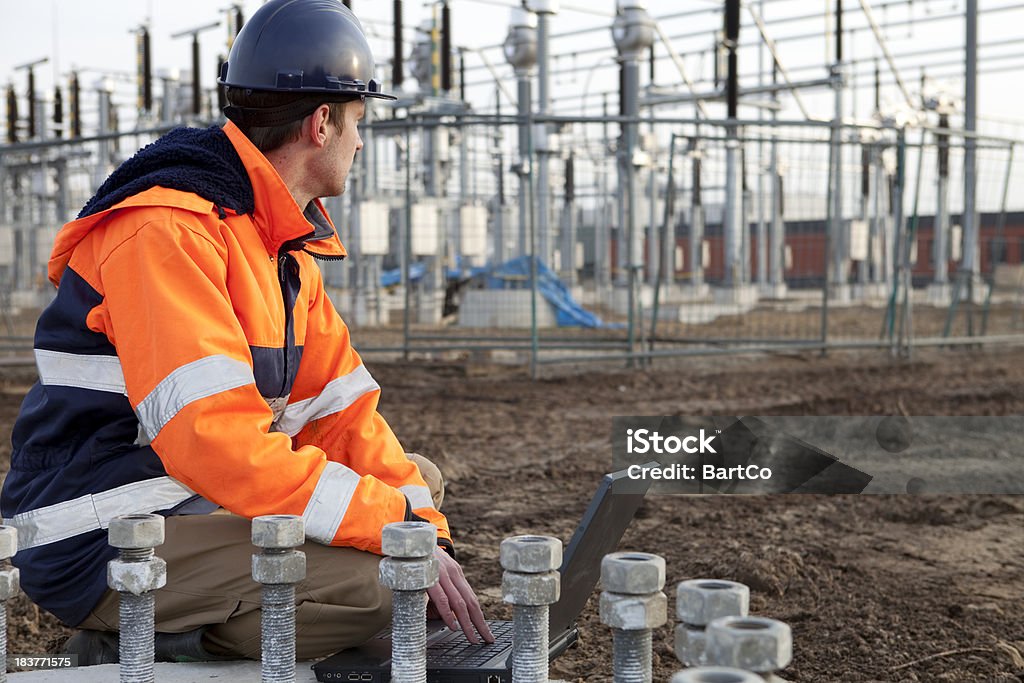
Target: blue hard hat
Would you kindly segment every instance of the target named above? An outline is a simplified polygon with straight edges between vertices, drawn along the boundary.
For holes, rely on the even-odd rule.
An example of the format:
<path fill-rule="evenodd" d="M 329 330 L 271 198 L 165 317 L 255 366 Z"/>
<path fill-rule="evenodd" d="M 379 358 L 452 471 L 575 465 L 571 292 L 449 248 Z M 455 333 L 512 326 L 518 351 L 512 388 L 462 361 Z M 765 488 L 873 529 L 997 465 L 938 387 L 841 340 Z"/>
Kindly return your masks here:
<path fill-rule="evenodd" d="M 222 66 L 219 83 L 227 87 L 265 92 L 325 94 L 325 101 L 365 97 L 394 100 L 395 96 L 381 92 L 380 83 L 373 79 L 374 59 L 360 23 L 353 13 L 338 0 L 271 0 L 258 9 L 235 38 L 227 62 Z"/>

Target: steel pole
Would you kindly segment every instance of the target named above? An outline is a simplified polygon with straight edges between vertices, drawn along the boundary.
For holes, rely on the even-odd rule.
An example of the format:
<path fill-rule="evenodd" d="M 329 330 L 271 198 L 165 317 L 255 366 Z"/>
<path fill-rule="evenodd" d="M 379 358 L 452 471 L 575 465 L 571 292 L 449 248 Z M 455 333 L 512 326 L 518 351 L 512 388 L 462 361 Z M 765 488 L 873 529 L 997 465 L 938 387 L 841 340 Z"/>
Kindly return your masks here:
<path fill-rule="evenodd" d="M 870 278 L 871 260 L 873 245 L 872 233 L 868 224 L 870 201 L 870 148 L 862 138 L 860 145 L 861 157 L 861 166 L 859 212 L 859 218 L 863 223 L 867 232 L 865 239 L 867 248 L 865 257 L 861 262 L 858 268 L 858 280 L 863 296 Z M 857 109 L 854 104 L 854 112 Z"/>
<path fill-rule="evenodd" d="M 692 198 L 690 236 L 690 255 L 689 264 L 691 284 L 695 295 L 702 289 L 705 283 L 704 278 L 703 246 L 704 236 L 704 215 L 702 201 L 702 162 L 699 148 L 695 148 L 692 160 L 692 183 L 691 192 Z M 696 146 L 699 140 L 699 127 L 692 143 Z"/>
<path fill-rule="evenodd" d="M 517 245 L 517 251 L 516 256 L 523 256 L 527 254 L 528 242 L 528 218 L 530 211 L 528 196 L 529 192 L 527 171 L 530 163 L 529 134 L 527 119 L 530 113 L 531 103 L 531 87 L 529 70 L 519 68 L 516 72 L 517 81 L 518 113 L 520 120 L 518 128 L 519 174 L 519 207 Z"/>
<path fill-rule="evenodd" d="M 675 162 L 675 156 L 672 152 L 675 140 L 675 135 L 671 139 L 664 202 L 665 200 L 665 228 L 661 234 L 661 241 L 662 285 L 667 291 L 674 284 L 675 264 L 676 236 L 675 184 L 672 166 Z"/>
<path fill-rule="evenodd" d="M 349 194 L 348 233 L 347 250 L 350 256 L 346 260 L 350 268 L 346 284 L 351 287 L 352 322 L 359 325 L 368 323 L 366 306 L 367 302 L 364 278 L 365 272 L 365 264 L 361 251 L 363 228 L 360 206 L 367 177 L 366 156 L 362 154 L 357 168 L 358 172 L 350 175 L 346 194 Z"/>
<path fill-rule="evenodd" d="M 740 145 L 736 121 L 738 117 L 738 45 L 740 25 L 740 0 L 726 0 L 724 17 L 725 27 L 725 45 L 727 49 L 728 59 L 726 80 L 727 112 L 728 121 L 726 147 L 726 198 L 724 236 L 725 258 L 725 283 L 727 287 L 738 287 L 746 283 L 747 266 L 743 261 L 742 180 L 740 176 Z"/>
<path fill-rule="evenodd" d="M 460 122 L 457 129 L 460 135 L 459 146 L 459 197 L 460 207 L 470 206 L 473 198 L 470 192 L 469 183 L 471 172 L 469 165 L 470 128 Z M 462 211 L 458 211 L 455 217 L 455 233 L 453 237 L 454 253 L 456 257 L 456 261 L 452 266 L 458 269 L 467 268 L 471 264 L 463 263 L 464 259 L 462 250 L 464 227 L 462 223 Z"/>
<path fill-rule="evenodd" d="M 872 260 L 872 275 L 871 282 L 877 284 L 886 284 L 888 280 L 888 272 L 886 255 L 891 246 L 891 240 L 887 233 L 887 216 L 884 208 L 883 197 L 885 189 L 885 170 L 882 161 L 882 148 L 880 142 L 875 142 L 871 148 L 872 183 L 871 200 L 871 231 L 873 239 L 879 246 L 873 247 L 870 256 Z"/>
<path fill-rule="evenodd" d="M 577 232 L 575 217 L 575 160 L 571 153 L 566 162 L 565 169 L 566 180 L 565 185 L 565 199 L 563 209 L 561 267 L 565 284 L 570 287 L 577 285 L 577 266 L 575 254 L 576 250 Z"/>
<path fill-rule="evenodd" d="M 966 29 L 964 127 L 968 134 L 965 139 L 964 174 L 963 251 L 960 271 L 968 277 L 967 290 L 972 299 L 974 282 L 980 272 L 978 254 L 979 240 L 978 219 L 976 211 L 976 196 L 977 176 L 976 151 L 977 141 L 971 134 L 977 131 L 977 30 L 978 0 L 967 0 L 965 18 Z"/>
<path fill-rule="evenodd" d="M 608 218 L 608 198 L 607 178 L 608 174 L 606 165 L 603 159 L 598 164 L 598 184 L 600 195 L 599 207 L 595 232 L 595 277 L 597 289 L 603 296 L 607 287 L 611 284 L 610 243 L 610 226 Z M 602 140 L 608 140 L 608 123 L 602 123 Z M 608 109 L 607 95 L 603 99 L 603 113 L 607 117 Z"/>
<path fill-rule="evenodd" d="M 501 265 L 505 260 L 505 238 L 504 213 L 505 209 L 504 172 L 504 155 L 502 149 L 502 137 L 501 124 L 496 122 L 494 127 L 493 148 L 495 152 L 495 170 L 496 190 L 494 202 L 494 224 L 492 265 Z M 497 121 L 501 114 L 500 87 L 495 87 L 495 116 Z"/>
<path fill-rule="evenodd" d="M 636 145 L 638 124 L 634 121 L 627 121 L 623 126 L 623 149 L 620 162 L 624 179 L 626 214 L 626 267 L 628 271 L 628 331 L 630 351 L 634 350 L 636 319 L 637 273 L 642 264 L 640 260 L 639 233 L 637 229 L 637 202 L 636 171 L 633 160 Z M 624 117 L 638 117 L 639 65 L 640 52 L 623 54 L 624 84 Z"/>
<path fill-rule="evenodd" d="M 757 146 L 757 163 L 756 170 L 757 184 L 756 214 L 757 236 L 757 281 L 763 290 L 768 282 L 768 254 L 767 229 L 764 212 L 765 198 L 765 178 L 763 166 L 764 148 L 763 140 L 759 140 Z M 758 85 L 763 87 L 765 71 L 764 64 L 764 46 L 762 40 L 758 45 Z M 759 1 L 759 14 L 764 18 L 764 0 Z M 758 113 L 758 120 L 762 121 L 764 117 L 764 110 L 759 108 Z"/>
<path fill-rule="evenodd" d="M 98 85 L 97 92 L 99 103 L 99 134 L 103 135 L 111 130 L 111 119 L 110 114 L 112 85 L 102 80 Z M 93 187 L 99 187 L 107 177 L 111 160 L 112 145 L 109 139 L 102 139 L 99 144 L 99 150 L 94 175 Z"/>
<path fill-rule="evenodd" d="M 772 125 L 772 131 L 770 143 L 770 173 L 772 186 L 771 191 L 771 248 L 769 261 L 770 275 L 770 283 L 776 292 L 780 291 L 784 283 L 785 257 L 785 227 L 783 213 L 782 179 L 779 170 L 777 129 L 778 111 L 773 109 L 771 113 Z M 777 80 L 777 69 L 773 63 L 773 85 Z M 778 94 L 773 92 L 773 103 L 778 101 Z"/>
<path fill-rule="evenodd" d="M 739 141 L 736 126 L 729 126 L 726 143 L 726 185 L 725 230 L 724 240 L 725 254 L 725 284 L 730 287 L 737 287 L 744 284 L 745 269 L 742 262 L 742 218 L 741 214 L 742 200 L 742 190 L 739 174 Z"/>
<path fill-rule="evenodd" d="M 538 257 L 547 265 L 552 266 L 552 247 L 550 219 L 550 207 L 549 130 L 550 124 L 545 123 L 540 125 L 534 144 L 537 154 L 537 186 L 536 195 L 538 219 Z M 537 12 L 538 107 L 538 113 L 543 116 L 550 113 L 549 80 L 549 12 Z"/>
<path fill-rule="evenodd" d="M 938 147 L 937 206 L 933 231 L 934 235 L 934 244 L 933 260 L 935 265 L 934 272 L 934 284 L 939 285 L 946 285 L 948 281 L 949 231 L 948 199 L 949 171 L 948 163 L 949 143 L 949 136 L 945 134 L 938 134 Z M 940 127 L 948 127 L 948 117 L 944 116 L 940 120 Z"/>
<path fill-rule="evenodd" d="M 837 298 L 842 298 L 848 277 L 847 236 L 843 228 L 842 140 L 843 86 L 844 88 L 842 64 L 838 62 L 832 66 L 835 111 L 831 132 L 830 167 L 830 197 L 831 205 L 829 227 L 831 238 L 831 252 L 832 266 L 830 287 Z"/>
<path fill-rule="evenodd" d="M 647 275 L 646 281 L 652 288 L 657 285 L 659 232 L 658 228 L 656 200 L 657 196 L 655 150 L 649 150 L 650 165 L 648 171 L 648 220 L 646 253 Z M 651 123 L 649 128 L 653 139 L 656 124 Z"/>

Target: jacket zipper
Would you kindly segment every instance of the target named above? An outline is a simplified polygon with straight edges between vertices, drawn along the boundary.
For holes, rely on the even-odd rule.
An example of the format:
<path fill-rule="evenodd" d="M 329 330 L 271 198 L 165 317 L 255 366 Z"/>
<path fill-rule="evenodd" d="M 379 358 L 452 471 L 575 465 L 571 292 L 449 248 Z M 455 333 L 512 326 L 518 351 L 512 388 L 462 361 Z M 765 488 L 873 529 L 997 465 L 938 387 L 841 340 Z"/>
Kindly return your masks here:
<path fill-rule="evenodd" d="M 325 255 L 314 252 L 304 248 L 303 247 L 302 251 L 310 255 L 317 260 L 331 262 L 343 261 L 347 256 L 336 255 L 338 256 L 330 255 Z"/>
<path fill-rule="evenodd" d="M 290 352 L 288 336 L 292 318 L 292 312 L 288 304 L 288 285 L 287 264 L 290 248 L 294 248 L 302 244 L 305 240 L 298 240 L 298 245 L 295 241 L 283 243 L 278 253 L 278 277 L 284 311 L 284 320 L 283 363 L 284 373 L 279 394 L 284 394 L 284 389 L 289 377 L 289 358 Z M 317 259 L 327 261 L 342 261 L 345 256 L 336 256 L 320 255 L 303 248 L 301 250 Z"/>
<path fill-rule="evenodd" d="M 286 262 L 288 257 L 288 253 L 282 250 L 278 255 L 278 276 L 281 293 L 284 316 L 283 345 L 282 344 L 283 356 L 283 366 L 284 370 L 282 378 L 282 384 L 279 390 L 279 395 L 283 395 L 289 374 L 289 351 L 288 334 L 292 312 L 288 309 L 287 278 Z"/>

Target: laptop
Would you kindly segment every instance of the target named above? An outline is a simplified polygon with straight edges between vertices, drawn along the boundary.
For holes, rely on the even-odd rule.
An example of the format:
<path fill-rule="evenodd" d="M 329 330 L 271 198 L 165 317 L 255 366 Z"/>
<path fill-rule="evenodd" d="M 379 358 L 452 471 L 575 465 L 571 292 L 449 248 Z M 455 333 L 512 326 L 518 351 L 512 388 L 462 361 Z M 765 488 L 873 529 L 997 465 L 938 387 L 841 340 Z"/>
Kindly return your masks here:
<path fill-rule="evenodd" d="M 629 479 L 623 471 L 604 476 L 564 554 L 561 568 L 561 599 L 549 609 L 549 660 L 555 659 L 579 638 L 575 622 L 600 579 L 600 564 L 604 555 L 614 551 L 642 502 L 650 483 L 649 478 Z M 438 619 L 427 623 L 427 683 L 511 683 L 512 621 L 487 621 L 495 637 L 495 643 L 474 645 L 468 642 L 461 631 L 451 631 Z M 386 629 L 358 648 L 344 650 L 313 665 L 317 680 L 326 683 L 361 681 L 376 683 L 390 683 L 391 629 Z"/>

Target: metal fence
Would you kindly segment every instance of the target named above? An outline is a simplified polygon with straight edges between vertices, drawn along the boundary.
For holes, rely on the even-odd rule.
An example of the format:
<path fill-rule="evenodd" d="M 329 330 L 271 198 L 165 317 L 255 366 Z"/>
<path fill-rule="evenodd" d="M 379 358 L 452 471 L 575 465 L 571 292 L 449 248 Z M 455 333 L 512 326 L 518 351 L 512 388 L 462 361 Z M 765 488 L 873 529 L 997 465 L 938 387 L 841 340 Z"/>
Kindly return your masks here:
<path fill-rule="evenodd" d="M 546 364 L 603 360 L 630 363 L 661 356 L 802 348 L 875 347 L 906 355 L 916 345 L 1024 341 L 1024 214 L 1007 203 L 1020 195 L 1021 171 L 1013 140 L 974 136 L 940 126 L 848 125 L 800 121 L 486 115 L 429 100 L 363 126 L 364 145 L 343 197 L 326 200 L 351 256 L 345 262 L 322 264 L 331 298 L 351 327 L 361 352 L 482 357 L 529 364 L 535 375 Z M 46 263 L 58 226 L 71 219 L 115 165 L 164 131 L 155 129 L 72 140 L 53 140 L 0 147 L 0 311 L 5 326 L 4 349 L 14 357 L 30 349 L 33 323 L 54 292 L 46 279 Z M 965 149 L 973 146 L 977 169 L 976 218 L 964 215 Z M 629 151 L 621 132 L 634 125 L 638 144 Z"/>

